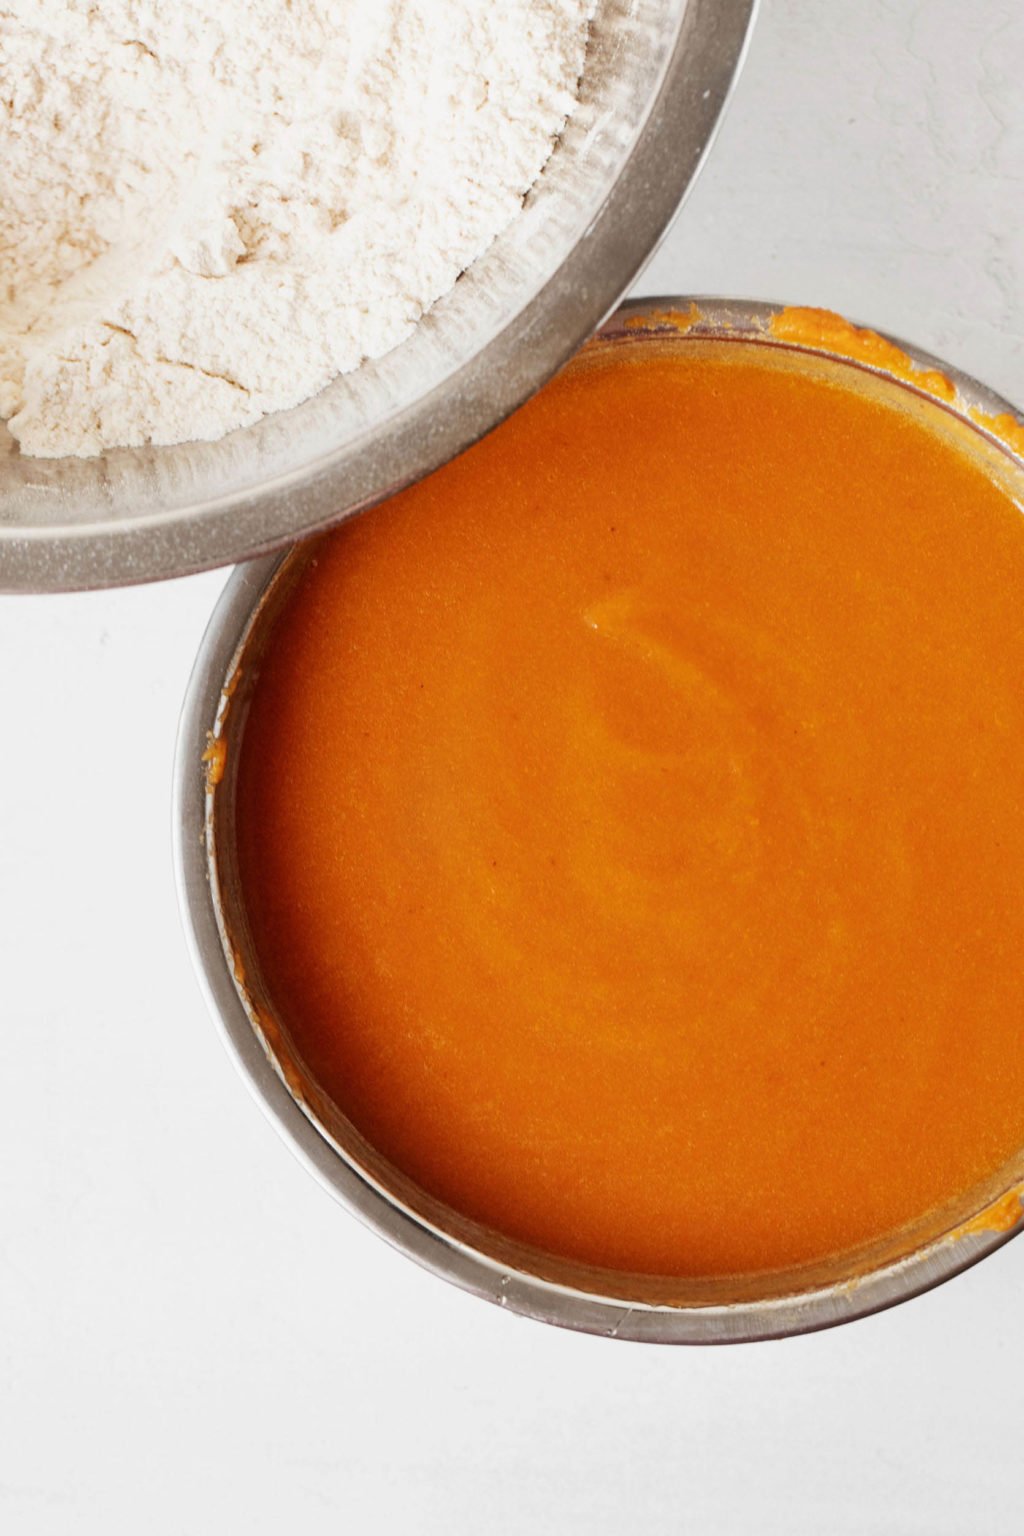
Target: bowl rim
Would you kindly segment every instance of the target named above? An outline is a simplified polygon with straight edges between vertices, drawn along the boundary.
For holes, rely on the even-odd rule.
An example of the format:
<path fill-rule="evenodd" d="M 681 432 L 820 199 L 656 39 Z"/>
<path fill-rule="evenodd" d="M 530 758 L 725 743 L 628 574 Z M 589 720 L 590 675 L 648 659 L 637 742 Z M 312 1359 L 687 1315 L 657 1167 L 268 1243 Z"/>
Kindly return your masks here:
<path fill-rule="evenodd" d="M 954 1277 L 1001 1247 L 1020 1231 L 1024 1185 L 1011 1180 L 996 1198 L 983 1201 L 974 1215 L 904 1255 L 833 1284 L 728 1304 L 662 1305 L 581 1290 L 508 1265 L 455 1237 L 405 1205 L 344 1152 L 294 1099 L 257 1034 L 245 1003 L 220 904 L 213 836 L 216 795 L 203 756 L 224 725 L 239 661 L 275 580 L 297 552 L 294 547 L 238 567 L 219 596 L 199 648 L 182 709 L 175 752 L 173 806 L 174 863 L 180 913 L 197 978 L 226 1049 L 257 1102 L 292 1151 L 327 1191 L 394 1247 L 441 1278 L 513 1312 L 570 1329 L 636 1341 L 683 1344 L 763 1341 L 825 1329 L 888 1309 Z M 656 297 L 626 301 L 599 333 L 600 340 L 646 339 L 665 325 L 666 313 L 687 313 L 694 304 L 702 320 L 681 339 L 731 339 L 819 356 L 878 375 L 948 411 L 1005 452 L 1014 466 L 1024 472 L 1024 459 L 976 421 L 906 379 L 822 345 L 773 339 L 767 327 L 782 304 L 702 298 Z M 880 332 L 898 346 L 917 369 L 938 369 L 954 384 L 961 404 L 993 416 L 1017 412 L 1006 400 L 934 356 Z"/>
<path fill-rule="evenodd" d="M 251 558 L 306 538 L 425 475 L 493 428 L 560 368 L 621 298 L 667 233 L 709 152 L 747 52 L 759 0 L 688 0 L 680 6 L 679 28 L 659 86 L 631 150 L 591 224 L 546 282 L 474 356 L 397 414 L 380 437 L 363 433 L 314 463 L 271 479 L 257 490 L 235 491 L 193 506 L 132 520 L 56 528 L 0 525 L 0 592 L 42 592 L 91 589 L 176 577 Z"/>

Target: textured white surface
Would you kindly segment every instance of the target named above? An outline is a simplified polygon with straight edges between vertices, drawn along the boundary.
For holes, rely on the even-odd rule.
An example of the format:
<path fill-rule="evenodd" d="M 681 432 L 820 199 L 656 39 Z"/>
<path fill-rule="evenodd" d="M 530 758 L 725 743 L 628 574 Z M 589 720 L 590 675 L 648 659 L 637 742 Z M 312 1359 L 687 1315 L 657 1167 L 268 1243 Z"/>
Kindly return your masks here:
<path fill-rule="evenodd" d="M 180 0 L 172 7 L 153 0 L 17 0 L 0 14 L 0 156 L 6 176 L 0 242 L 0 407 L 25 453 L 94 455 L 105 447 L 213 438 L 304 401 L 337 375 L 395 346 L 515 216 L 575 103 L 591 9 L 585 0 L 287 0 Z"/>
<path fill-rule="evenodd" d="M 14 1536 L 210 1536 L 392 1532 L 421 1536 L 615 1536 L 634 1531 L 660 1536 L 1007 1536 L 1020 1530 L 1020 1425 L 1024 1408 L 1024 1238 L 945 1288 L 890 1313 L 823 1336 L 724 1351 L 662 1351 L 562 1334 L 503 1315 L 422 1274 L 348 1219 L 288 1156 L 237 1080 L 204 1013 L 177 928 L 167 824 L 175 714 L 199 635 L 223 578 L 213 575 L 156 589 L 84 597 L 0 600 L 0 716 L 5 724 L 0 800 L 0 1527 Z M 740 91 L 702 181 L 642 288 L 726 292 L 830 304 L 935 348 L 1024 403 L 1024 228 L 1020 216 L 1024 145 L 1024 14 L 1018 1 L 768 0 Z"/>

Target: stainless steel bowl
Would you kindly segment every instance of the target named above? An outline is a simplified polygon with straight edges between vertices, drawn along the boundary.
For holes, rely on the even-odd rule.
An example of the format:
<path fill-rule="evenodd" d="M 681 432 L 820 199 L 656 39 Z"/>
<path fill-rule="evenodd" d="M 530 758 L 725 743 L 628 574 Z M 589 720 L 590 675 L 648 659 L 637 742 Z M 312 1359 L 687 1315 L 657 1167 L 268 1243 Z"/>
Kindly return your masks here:
<path fill-rule="evenodd" d="M 292 1149 L 330 1191 L 398 1249 L 467 1290 L 529 1317 L 604 1335 L 657 1342 L 737 1342 L 792 1334 L 839 1324 L 902 1301 L 948 1278 L 997 1248 L 1018 1229 L 1024 1174 L 1024 1151 L 992 1181 L 885 1242 L 810 1268 L 730 1280 L 680 1281 L 588 1269 L 504 1241 L 426 1196 L 379 1156 L 310 1079 L 273 1012 L 248 935 L 239 893 L 233 834 L 233 774 L 253 682 L 277 612 L 311 552 L 309 545 L 240 568 L 228 582 L 203 641 L 184 707 L 176 763 L 176 860 L 182 911 L 197 971 L 230 1052 L 260 1103 Z M 857 368 L 863 386 L 926 416 L 933 427 L 971 444 L 1024 505 L 1024 461 L 973 419 L 971 410 L 993 419 L 1012 409 L 1003 400 L 956 371 L 901 343 L 916 367 L 941 369 L 957 389 L 956 403 L 943 404 L 902 378 L 842 358 L 827 348 L 780 343 L 768 330 L 776 306 L 697 299 L 700 318 L 681 329 L 668 312 L 687 313 L 690 301 L 661 299 L 627 303 L 600 332 L 590 347 L 627 348 L 657 337 L 683 348 L 710 338 L 797 354 L 803 371 Z"/>
<path fill-rule="evenodd" d="M 334 383 L 310 401 L 215 442 L 109 452 L 97 459 L 42 460 L 23 457 L 0 422 L 0 590 L 46 591 L 129 583 L 181 574 L 250 557 L 326 526 L 432 470 L 495 425 L 560 367 L 621 297 L 662 236 L 701 164 L 736 76 L 757 0 L 598 0 L 578 108 L 521 214 L 400 348 Z"/>

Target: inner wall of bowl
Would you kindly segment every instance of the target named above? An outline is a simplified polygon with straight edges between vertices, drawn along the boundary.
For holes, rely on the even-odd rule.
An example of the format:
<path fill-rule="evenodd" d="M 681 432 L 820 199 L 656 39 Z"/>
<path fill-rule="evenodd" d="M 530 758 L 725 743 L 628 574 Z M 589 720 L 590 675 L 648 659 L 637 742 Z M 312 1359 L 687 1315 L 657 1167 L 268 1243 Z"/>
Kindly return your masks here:
<path fill-rule="evenodd" d="M 379 1190 L 383 1204 L 397 1206 L 447 1241 L 460 1244 L 502 1268 L 572 1291 L 640 1307 L 722 1306 L 762 1302 L 839 1287 L 912 1257 L 968 1221 L 1024 1176 L 1024 1151 L 989 1180 L 945 1206 L 929 1211 L 916 1223 L 877 1242 L 805 1267 L 780 1272 L 685 1280 L 584 1267 L 514 1242 L 477 1224 L 428 1195 L 376 1151 L 313 1080 L 275 1010 L 252 943 L 239 882 L 234 831 L 234 782 L 249 700 L 258 680 L 261 655 L 272 637 L 274 623 L 317 545 L 314 539 L 280 561 L 243 636 L 229 672 L 213 732 L 226 744 L 225 774 L 207 798 L 207 833 L 211 885 L 228 964 L 251 1025 L 288 1091 L 315 1128 L 360 1175 Z M 730 312 L 731 335 L 710 334 L 711 320 L 684 333 L 657 325 L 645 330 L 615 319 L 588 348 L 580 361 L 613 350 L 682 345 L 701 348 L 710 339 L 771 350 L 777 365 L 828 375 L 838 369 L 863 388 L 926 418 L 929 427 L 982 457 L 998 478 L 1009 476 L 1020 499 L 1024 467 L 964 417 L 902 383 L 847 362 L 772 342 L 747 310 L 746 319 Z"/>
<path fill-rule="evenodd" d="M 211 443 L 190 443 L 168 447 L 111 451 L 95 459 L 52 461 L 22 457 L 5 425 L 0 424 L 0 524 L 13 529 L 77 527 L 168 515 L 227 496 L 241 494 L 302 470 L 347 446 L 428 395 L 482 349 L 551 278 L 591 222 L 630 153 L 651 108 L 691 0 L 598 0 L 577 110 L 520 215 L 429 314 L 408 340 L 384 357 L 338 379 L 310 401 Z"/>

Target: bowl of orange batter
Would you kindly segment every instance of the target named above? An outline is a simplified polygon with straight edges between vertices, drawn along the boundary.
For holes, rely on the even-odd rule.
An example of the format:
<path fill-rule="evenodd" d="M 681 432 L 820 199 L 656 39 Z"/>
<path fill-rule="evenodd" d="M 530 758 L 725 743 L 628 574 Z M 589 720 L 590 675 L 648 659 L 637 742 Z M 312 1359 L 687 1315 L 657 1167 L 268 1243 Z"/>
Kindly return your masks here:
<path fill-rule="evenodd" d="M 724 300 L 628 303 L 550 385 L 491 435 L 426 480 L 320 539 L 240 569 L 227 585 L 199 654 L 183 716 L 177 760 L 177 856 L 183 911 L 199 973 L 232 1055 L 287 1141 L 332 1192 L 399 1249 L 464 1288 L 534 1318 L 613 1336 L 667 1342 L 757 1340 L 832 1325 L 905 1299 L 985 1256 L 1019 1228 L 1024 1170 L 1024 1058 L 1019 1049 L 1024 938 L 1024 623 L 1024 431 L 1007 403 L 935 359 L 822 312 Z"/>

